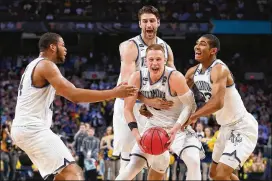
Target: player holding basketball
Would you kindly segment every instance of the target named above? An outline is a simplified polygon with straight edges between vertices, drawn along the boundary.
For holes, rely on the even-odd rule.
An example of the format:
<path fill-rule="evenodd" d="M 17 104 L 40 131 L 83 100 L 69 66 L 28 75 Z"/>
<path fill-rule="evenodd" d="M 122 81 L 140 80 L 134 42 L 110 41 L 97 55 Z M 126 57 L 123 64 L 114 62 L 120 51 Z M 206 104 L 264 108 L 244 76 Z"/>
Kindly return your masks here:
<path fill-rule="evenodd" d="M 137 89 L 132 86 L 121 85 L 111 90 L 100 91 L 81 89 L 76 87 L 62 76 L 56 64 L 65 62 L 66 50 L 63 39 L 57 33 L 46 33 L 40 37 L 39 43 L 40 56 L 29 64 L 26 68 L 20 82 L 15 115 L 12 125 L 11 132 L 11 136 L 17 146 L 24 150 L 34 164 L 39 170 L 41 176 L 45 179 L 50 175 L 55 175 L 55 180 L 84 180 L 81 168 L 75 164 L 75 161 L 68 149 L 57 135 L 53 133 L 50 129 L 52 123 L 53 107 L 53 101 L 56 93 L 75 103 L 80 102 L 96 102 L 117 97 L 125 97 L 137 94 Z"/>
<path fill-rule="evenodd" d="M 144 6 L 139 10 L 138 15 L 139 21 L 139 25 L 141 29 L 141 34 L 122 43 L 121 43 L 119 48 L 121 59 L 121 70 L 120 75 L 118 80 L 118 84 L 121 82 L 127 82 L 132 73 L 138 70 L 142 67 L 146 67 L 145 62 L 146 50 L 148 46 L 155 43 L 160 44 L 163 46 L 167 63 L 167 65 L 174 68 L 173 55 L 172 51 L 168 44 L 158 37 L 156 36 L 158 28 L 160 25 L 160 18 L 158 10 L 152 6 Z M 131 133 L 128 127 L 124 117 L 124 100 L 120 99 L 116 99 L 114 106 L 113 124 L 114 132 L 114 150 L 113 155 L 119 156 L 121 152 L 121 157 L 120 172 L 128 163 L 130 158 L 129 155 L 135 143 L 135 139 Z M 140 115 L 139 110 L 142 104 L 138 99 L 134 107 L 134 113 L 137 118 L 139 125 L 139 129 L 141 132 L 143 128 L 147 119 L 145 116 Z M 156 108 L 161 109 L 169 108 L 173 103 L 171 102 L 158 99 L 148 103 L 152 106 Z M 138 97 L 144 104 L 146 100 L 142 97 Z"/>
<path fill-rule="evenodd" d="M 132 74 L 129 81 L 129 85 L 133 85 L 139 88 L 141 94 L 147 98 L 159 98 L 174 102 L 171 108 L 163 110 L 159 110 L 147 105 L 147 108 L 153 115 L 146 123 L 144 130 L 157 126 L 164 128 L 171 136 L 169 147 L 178 155 L 183 159 L 188 169 L 187 180 L 201 180 L 200 163 L 200 150 L 202 151 L 201 144 L 195 135 L 195 133 L 190 126 L 183 132 L 181 131 L 181 127 L 188 119 L 191 114 L 196 108 L 194 97 L 192 92 L 187 85 L 184 76 L 179 72 L 172 68 L 165 66 L 165 61 L 164 48 L 158 44 L 153 44 L 146 49 L 147 68 L 144 68 Z M 115 180 L 129 180 L 133 179 L 135 175 L 139 173 L 143 167 L 147 166 L 152 168 L 155 172 L 149 176 L 148 180 L 162 180 L 165 172 L 169 165 L 169 152 L 167 151 L 160 155 L 151 155 L 143 152 L 140 145 L 141 135 L 139 131 L 137 123 L 138 121 L 133 112 L 133 108 L 137 100 L 137 96 L 133 96 L 125 99 L 125 103 L 124 114 L 129 127 L 137 142 L 134 146 L 131 155 L 130 162 L 122 173 Z"/>
<path fill-rule="evenodd" d="M 186 125 L 195 123 L 198 118 L 202 116 L 206 116 L 215 113 L 217 122 L 221 126 L 217 140 L 214 147 L 212 158 L 213 158 L 213 162 L 211 166 L 210 177 L 216 180 L 239 180 L 237 176 L 232 173 L 237 167 L 241 167 L 253 151 L 256 145 L 258 136 L 258 123 L 252 115 L 248 113 L 236 88 L 235 87 L 234 80 L 230 71 L 226 65 L 220 60 L 215 57 L 220 49 L 220 44 L 219 40 L 215 35 L 207 34 L 198 39 L 194 48 L 195 52 L 195 58 L 199 63 L 199 64 L 189 69 L 185 76 L 188 84 L 191 86 L 195 84 L 197 88 L 202 94 L 205 99 L 206 104 L 190 116 L 190 118 Z"/>

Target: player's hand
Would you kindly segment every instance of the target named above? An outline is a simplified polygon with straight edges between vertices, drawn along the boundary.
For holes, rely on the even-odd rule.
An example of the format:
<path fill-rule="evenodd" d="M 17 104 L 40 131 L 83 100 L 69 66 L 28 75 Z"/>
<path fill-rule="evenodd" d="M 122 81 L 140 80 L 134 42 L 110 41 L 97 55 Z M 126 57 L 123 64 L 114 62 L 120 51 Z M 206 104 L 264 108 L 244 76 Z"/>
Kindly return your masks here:
<path fill-rule="evenodd" d="M 149 111 L 148 111 L 145 104 L 143 104 L 140 108 L 139 110 L 140 114 L 148 118 L 152 117 L 154 115 Z"/>
<path fill-rule="evenodd" d="M 192 125 L 193 129 L 195 125 L 196 121 L 197 123 L 197 118 L 193 113 L 188 120 L 182 127 L 182 129 L 183 129 L 189 125 Z"/>
<path fill-rule="evenodd" d="M 136 95 L 138 92 L 138 88 L 134 87 L 136 86 L 130 86 L 126 84 L 128 83 L 122 83 L 120 84 L 113 89 L 115 91 L 115 95 L 117 95 L 114 97 L 123 98 Z"/>
<path fill-rule="evenodd" d="M 171 130 L 170 130 L 169 134 L 170 138 L 168 142 L 167 141 L 167 146 L 169 150 L 173 142 L 178 131 L 179 130 L 181 129 L 181 125 L 178 123 L 177 122 Z"/>
<path fill-rule="evenodd" d="M 170 101 L 164 100 L 160 98 L 152 98 L 154 99 L 149 99 L 148 105 L 156 109 L 168 109 L 172 107 L 173 105 L 173 101 Z"/>

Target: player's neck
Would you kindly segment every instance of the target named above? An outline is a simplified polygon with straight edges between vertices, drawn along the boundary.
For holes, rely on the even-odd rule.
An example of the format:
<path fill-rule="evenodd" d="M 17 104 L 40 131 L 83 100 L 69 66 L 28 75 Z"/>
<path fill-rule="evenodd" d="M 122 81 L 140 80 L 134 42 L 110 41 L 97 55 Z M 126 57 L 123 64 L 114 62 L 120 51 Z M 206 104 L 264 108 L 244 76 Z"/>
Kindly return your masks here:
<path fill-rule="evenodd" d="M 54 62 L 52 55 L 50 55 L 46 52 L 40 52 L 39 57 L 40 58 L 45 58 L 50 61 Z"/>
<path fill-rule="evenodd" d="M 157 37 L 156 35 L 153 39 L 149 39 L 145 38 L 143 34 L 140 35 L 145 45 L 146 44 L 148 46 L 153 45 L 151 44 L 156 44 L 157 40 L 156 42 L 157 39 Z"/>
<path fill-rule="evenodd" d="M 206 69 L 205 70 L 210 67 L 212 63 L 216 60 L 216 57 L 211 57 L 209 60 L 201 63 L 202 65 L 202 69 Z"/>

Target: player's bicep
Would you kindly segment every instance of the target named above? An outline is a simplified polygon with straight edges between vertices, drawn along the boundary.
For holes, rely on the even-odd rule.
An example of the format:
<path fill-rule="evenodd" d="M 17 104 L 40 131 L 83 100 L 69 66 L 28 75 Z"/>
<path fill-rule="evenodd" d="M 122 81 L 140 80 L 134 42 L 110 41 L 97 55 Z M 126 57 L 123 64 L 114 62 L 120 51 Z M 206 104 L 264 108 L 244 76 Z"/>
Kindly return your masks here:
<path fill-rule="evenodd" d="M 176 93 L 176 94 L 180 96 L 186 93 L 190 90 L 187 84 L 186 85 L 186 80 L 184 76 L 179 72 L 178 71 L 174 71 L 171 76 L 169 82 L 170 80 L 170 87 L 172 91 Z"/>
<path fill-rule="evenodd" d="M 136 71 L 136 66 L 135 62 L 138 56 L 138 50 L 136 44 L 132 41 L 128 41 L 130 42 L 125 42 L 121 44 L 119 50 L 120 48 L 121 64 L 121 78 L 123 82 L 127 82 L 131 74 Z"/>
<path fill-rule="evenodd" d="M 215 65 L 217 66 L 214 66 L 211 72 L 212 90 L 212 97 L 213 99 L 217 99 L 221 107 L 224 103 L 224 98 L 226 89 L 226 85 L 227 81 L 228 71 L 224 66 L 220 65 Z"/>
<path fill-rule="evenodd" d="M 46 60 L 44 61 L 43 61 L 38 65 L 41 71 L 41 76 L 45 79 L 55 88 L 56 92 L 56 94 L 60 95 L 68 99 L 69 99 L 69 93 L 75 89 L 75 86 L 64 77 L 62 75 L 57 66 L 52 62 Z"/>

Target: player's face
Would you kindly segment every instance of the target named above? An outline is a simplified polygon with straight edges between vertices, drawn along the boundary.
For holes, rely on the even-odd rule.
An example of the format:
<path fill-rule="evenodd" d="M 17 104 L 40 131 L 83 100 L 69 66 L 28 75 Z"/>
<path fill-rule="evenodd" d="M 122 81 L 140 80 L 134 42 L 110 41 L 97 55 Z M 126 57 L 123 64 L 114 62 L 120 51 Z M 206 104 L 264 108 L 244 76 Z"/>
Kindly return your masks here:
<path fill-rule="evenodd" d="M 142 35 L 143 33 L 144 38 L 148 39 L 152 39 L 156 37 L 157 33 L 157 30 L 160 24 L 160 22 L 154 14 L 146 13 L 145 13 L 141 15 L 141 18 L 139 22 L 139 25 L 142 30 Z"/>
<path fill-rule="evenodd" d="M 211 56 L 215 55 L 217 50 L 216 48 L 211 48 L 209 44 L 209 39 L 208 39 L 204 37 L 200 37 L 197 41 L 195 47 L 194 46 L 195 56 L 195 60 L 200 61 L 198 62 L 203 62 L 209 60 Z"/>
<path fill-rule="evenodd" d="M 147 53 L 146 58 L 148 70 L 149 70 L 150 74 L 157 75 L 161 75 L 163 73 L 165 62 L 164 53 L 160 50 L 149 50 Z"/>
<path fill-rule="evenodd" d="M 59 64 L 60 63 L 64 63 L 65 61 L 65 57 L 67 53 L 67 50 L 65 46 L 64 42 L 62 38 L 59 38 L 59 40 L 57 44 L 56 58 Z"/>

